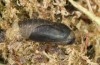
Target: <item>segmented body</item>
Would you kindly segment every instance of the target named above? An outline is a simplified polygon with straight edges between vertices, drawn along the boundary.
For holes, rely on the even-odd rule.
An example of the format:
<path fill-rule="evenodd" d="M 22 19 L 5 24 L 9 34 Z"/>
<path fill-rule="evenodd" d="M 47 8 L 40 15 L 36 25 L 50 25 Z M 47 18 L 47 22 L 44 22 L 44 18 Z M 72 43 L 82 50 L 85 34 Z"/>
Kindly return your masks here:
<path fill-rule="evenodd" d="M 40 42 L 49 42 L 60 43 L 64 43 L 69 44 L 67 43 L 72 43 L 75 39 L 74 33 L 71 31 L 69 27 L 64 24 L 61 23 L 51 22 L 47 20 L 41 19 L 27 19 L 29 20 L 25 20 L 18 23 L 19 24 L 20 32 L 23 37 L 27 39 L 29 39 Z"/>

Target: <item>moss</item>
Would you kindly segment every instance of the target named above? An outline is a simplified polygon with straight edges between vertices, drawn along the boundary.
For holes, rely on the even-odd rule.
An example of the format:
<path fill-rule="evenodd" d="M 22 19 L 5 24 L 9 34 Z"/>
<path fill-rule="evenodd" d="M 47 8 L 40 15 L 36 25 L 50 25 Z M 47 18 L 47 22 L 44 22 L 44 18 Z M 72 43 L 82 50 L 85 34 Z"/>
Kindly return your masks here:
<path fill-rule="evenodd" d="M 91 21 L 93 23 L 89 23 L 85 22 L 89 20 L 89 18 L 85 17 L 85 18 L 81 16 L 84 16 L 83 13 L 78 10 L 70 4 L 66 5 L 66 0 L 27 0 L 0 0 L 0 28 L 4 29 L 6 35 L 4 41 L 0 43 L 0 47 L 1 55 L 5 61 L 6 60 L 7 60 L 7 64 L 12 65 L 10 64 L 28 65 L 38 65 L 42 64 L 53 65 L 72 65 L 70 64 L 77 65 L 90 65 L 97 64 L 99 63 L 100 51 L 100 44 L 99 46 L 100 38 L 100 27 L 95 24 Z M 49 43 L 45 43 L 35 42 L 30 40 L 26 40 L 23 38 L 18 38 L 20 37 L 17 32 L 18 27 L 13 25 L 15 24 L 13 23 L 21 21 L 29 18 L 40 18 L 45 19 L 51 21 L 63 23 L 69 27 L 71 29 L 72 29 L 76 36 L 76 40 L 73 45 L 58 45 Z M 81 4 L 85 1 L 78 0 L 77 3 L 79 3 L 86 8 L 87 8 L 88 5 L 86 4 Z M 97 4 L 92 1 L 89 3 L 94 4 L 90 6 L 92 6 L 93 9 L 94 5 L 98 7 Z M 99 12 L 95 9 L 92 10 L 94 10 L 97 12 Z M 92 45 L 93 47 L 89 46 Z M 88 39 L 88 41 L 85 40 Z M 83 20 L 84 19 L 86 20 Z"/>

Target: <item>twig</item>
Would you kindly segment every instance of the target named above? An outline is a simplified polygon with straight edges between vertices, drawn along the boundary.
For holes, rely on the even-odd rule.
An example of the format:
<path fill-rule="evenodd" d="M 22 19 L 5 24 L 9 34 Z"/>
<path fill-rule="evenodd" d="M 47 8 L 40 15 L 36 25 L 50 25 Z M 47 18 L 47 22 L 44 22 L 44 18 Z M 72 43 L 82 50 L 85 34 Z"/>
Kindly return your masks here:
<path fill-rule="evenodd" d="M 79 4 L 72 0 L 69 0 L 69 1 L 72 5 L 78 9 L 86 15 L 93 21 L 96 22 L 100 27 L 100 17 L 94 16 L 96 15 L 92 13 L 85 8 L 83 7 Z"/>
<path fill-rule="evenodd" d="M 86 39 L 85 46 L 85 50 L 87 50 L 88 42 L 89 41 L 88 38 L 89 33 L 86 33 Z"/>
<path fill-rule="evenodd" d="M 90 10 L 93 14 L 92 6 L 91 8 L 90 0 L 86 0 L 87 6 L 88 4 L 89 12 Z"/>

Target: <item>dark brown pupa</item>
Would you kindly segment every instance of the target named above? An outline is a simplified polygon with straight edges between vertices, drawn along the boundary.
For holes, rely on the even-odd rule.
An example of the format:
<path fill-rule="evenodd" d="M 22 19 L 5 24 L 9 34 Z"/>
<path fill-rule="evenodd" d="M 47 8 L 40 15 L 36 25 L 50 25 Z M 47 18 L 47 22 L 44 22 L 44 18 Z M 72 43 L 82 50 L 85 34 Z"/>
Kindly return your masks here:
<path fill-rule="evenodd" d="M 29 19 L 27 20 L 21 21 L 17 24 L 19 24 L 20 32 L 22 36 L 23 37 L 27 39 L 30 39 L 34 41 L 41 42 L 45 42 L 58 43 L 65 44 L 69 44 L 73 43 L 75 39 L 75 35 L 74 34 L 70 29 L 69 27 L 61 23 L 51 22 L 47 20 L 41 19 Z"/>

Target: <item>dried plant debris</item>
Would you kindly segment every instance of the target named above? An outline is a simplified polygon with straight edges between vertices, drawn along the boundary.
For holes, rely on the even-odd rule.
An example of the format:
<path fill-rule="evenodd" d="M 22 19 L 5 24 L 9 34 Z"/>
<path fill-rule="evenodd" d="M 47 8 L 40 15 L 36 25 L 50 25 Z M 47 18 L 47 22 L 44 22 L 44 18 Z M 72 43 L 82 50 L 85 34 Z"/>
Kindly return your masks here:
<path fill-rule="evenodd" d="M 0 43 L 4 41 L 5 39 L 5 31 L 1 29 L 0 30 Z"/>
<path fill-rule="evenodd" d="M 0 65 L 100 65 L 100 0 L 0 0 Z M 18 24 L 27 19 L 29 20 L 32 19 L 37 19 L 35 20 L 42 19 L 48 21 L 51 23 L 55 23 L 55 25 L 60 24 L 62 24 L 69 27 L 68 28 L 72 31 L 70 32 L 74 32 L 75 36 L 75 41 L 72 43 L 74 44 L 66 45 L 52 44 L 52 42 L 39 42 L 32 40 L 28 39 L 24 39 L 24 37 L 22 37 L 22 35 L 19 30 L 20 28 Z M 27 22 L 31 25 L 34 25 L 30 23 L 30 21 Z M 43 22 L 39 20 L 39 22 L 40 22 L 42 23 Z M 38 32 L 40 33 L 41 31 L 43 32 L 42 30 Z M 42 29 L 45 30 L 45 28 Z M 61 29 L 62 30 L 66 28 Z M 47 33 L 48 35 L 49 33 L 49 32 Z M 61 42 L 60 42 L 61 44 L 63 43 Z M 53 31 L 52 31 L 51 32 L 55 32 Z"/>

